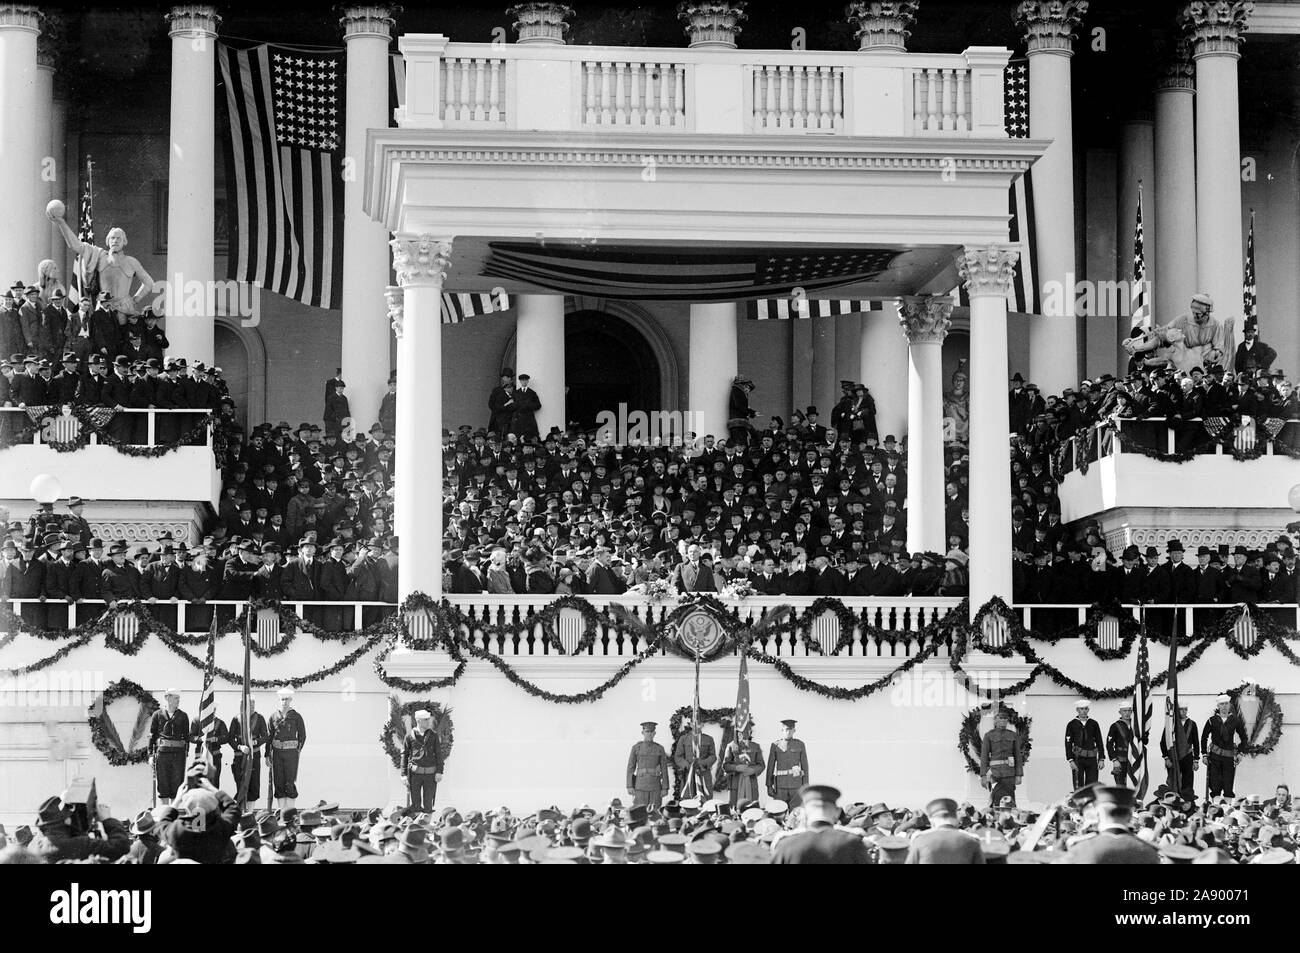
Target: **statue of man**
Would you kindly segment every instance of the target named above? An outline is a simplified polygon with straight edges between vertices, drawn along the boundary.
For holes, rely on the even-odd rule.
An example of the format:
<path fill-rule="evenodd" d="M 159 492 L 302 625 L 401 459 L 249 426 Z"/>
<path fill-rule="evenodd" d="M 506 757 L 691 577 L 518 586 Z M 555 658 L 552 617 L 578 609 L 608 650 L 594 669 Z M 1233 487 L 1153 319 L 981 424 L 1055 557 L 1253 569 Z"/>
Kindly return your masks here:
<path fill-rule="evenodd" d="M 106 247 L 101 248 L 81 241 L 62 215 L 47 209 L 47 215 L 62 235 L 69 249 L 77 255 L 85 275 L 96 274 L 99 289 L 110 294 L 110 306 L 113 310 L 130 315 L 140 313 L 139 299 L 154 294 L 154 281 L 136 258 L 125 253 L 127 239 L 123 230 L 117 227 L 111 228 L 106 237 Z M 141 286 L 133 292 L 132 288 L 138 278 Z"/>
<path fill-rule="evenodd" d="M 945 430 L 944 434 L 945 442 L 967 443 L 969 438 L 969 392 L 968 387 L 969 379 L 965 369 L 966 362 L 962 361 L 951 377 L 951 389 L 943 394 L 943 405 Z"/>
<path fill-rule="evenodd" d="M 1213 315 L 1214 301 L 1207 292 L 1199 292 L 1191 298 L 1190 313 L 1181 314 L 1168 324 L 1164 330 L 1175 329 L 1181 331 L 1185 357 L 1180 361 L 1176 361 L 1180 370 L 1189 370 L 1194 366 L 1206 367 L 1211 364 L 1225 366 L 1225 362 L 1234 352 L 1230 325 Z"/>

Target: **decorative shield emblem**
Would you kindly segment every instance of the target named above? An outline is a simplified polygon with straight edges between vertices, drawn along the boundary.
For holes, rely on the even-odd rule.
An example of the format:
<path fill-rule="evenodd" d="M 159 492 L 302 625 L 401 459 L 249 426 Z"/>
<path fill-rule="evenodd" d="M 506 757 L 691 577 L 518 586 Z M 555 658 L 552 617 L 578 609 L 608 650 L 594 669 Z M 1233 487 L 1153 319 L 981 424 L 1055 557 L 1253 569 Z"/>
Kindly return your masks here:
<path fill-rule="evenodd" d="M 685 614 L 678 623 L 678 637 L 681 647 L 689 654 L 708 658 L 718 651 L 724 640 L 724 632 L 719 622 L 705 609 L 697 607 Z"/>

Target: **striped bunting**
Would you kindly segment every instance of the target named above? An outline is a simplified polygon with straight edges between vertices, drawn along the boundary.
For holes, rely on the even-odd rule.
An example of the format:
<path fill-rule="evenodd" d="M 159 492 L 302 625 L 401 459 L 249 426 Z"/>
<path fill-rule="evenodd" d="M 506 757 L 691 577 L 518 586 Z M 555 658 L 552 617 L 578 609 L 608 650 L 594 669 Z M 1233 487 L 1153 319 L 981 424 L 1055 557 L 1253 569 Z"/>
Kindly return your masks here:
<path fill-rule="evenodd" d="M 496 312 L 509 310 L 511 306 L 509 296 L 502 293 L 495 294 L 446 293 L 442 294 L 442 324 L 457 324 L 466 318 Z"/>
<path fill-rule="evenodd" d="M 1041 300 L 1035 277 L 1037 261 L 1032 170 L 1027 170 L 1009 189 L 1009 241 L 1020 245 L 1022 250 L 1015 266 L 1012 288 L 1008 295 L 1008 312 L 1041 314 Z M 1009 138 L 1026 138 L 1030 137 L 1029 118 L 1029 82 L 1027 57 L 1010 60 L 1004 70 L 1004 128 Z M 962 300 L 961 304 L 968 307 L 968 301 Z"/>
<path fill-rule="evenodd" d="M 883 310 L 883 303 L 879 301 L 790 298 L 753 299 L 745 302 L 746 318 L 752 320 L 788 320 L 792 318 L 803 319 L 860 313 Z"/>

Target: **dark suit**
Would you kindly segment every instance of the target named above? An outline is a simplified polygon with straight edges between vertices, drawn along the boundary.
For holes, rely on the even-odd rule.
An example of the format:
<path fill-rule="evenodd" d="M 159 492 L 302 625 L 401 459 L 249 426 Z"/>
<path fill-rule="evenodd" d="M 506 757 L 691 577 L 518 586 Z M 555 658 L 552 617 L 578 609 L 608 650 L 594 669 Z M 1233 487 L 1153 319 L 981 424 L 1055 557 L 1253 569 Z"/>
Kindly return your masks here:
<path fill-rule="evenodd" d="M 1252 373 L 1258 369 L 1269 370 L 1277 357 L 1277 352 L 1267 344 L 1257 339 L 1252 347 L 1248 348 L 1246 342 L 1239 343 L 1234 356 L 1233 367 L 1235 373 Z"/>
<path fill-rule="evenodd" d="M 616 577 L 612 571 L 598 562 L 593 562 L 587 571 L 587 592 L 591 594 L 619 594 L 626 591 L 626 586 Z"/>
<path fill-rule="evenodd" d="M 978 838 L 956 828 L 944 825 L 935 827 L 919 832 L 913 837 L 905 862 L 909 864 L 953 864 L 968 865 L 985 863 L 985 858 Z"/>
<path fill-rule="evenodd" d="M 874 863 L 861 837 L 827 825 L 787 836 L 778 842 L 771 860 L 771 864 L 851 864 L 862 865 Z"/>
<path fill-rule="evenodd" d="M 1067 852 L 1064 862 L 1071 864 L 1160 864 L 1160 855 L 1155 847 L 1123 829 L 1107 829 L 1077 844 Z"/>
<path fill-rule="evenodd" d="M 842 597 L 847 594 L 848 584 L 843 574 L 839 570 L 829 567 L 824 570 L 813 574 L 811 582 L 811 594 L 818 596 Z"/>
<path fill-rule="evenodd" d="M 694 565 L 688 562 L 679 565 L 673 573 L 673 580 L 680 592 L 716 592 L 717 588 L 712 570 L 701 562 Z"/>

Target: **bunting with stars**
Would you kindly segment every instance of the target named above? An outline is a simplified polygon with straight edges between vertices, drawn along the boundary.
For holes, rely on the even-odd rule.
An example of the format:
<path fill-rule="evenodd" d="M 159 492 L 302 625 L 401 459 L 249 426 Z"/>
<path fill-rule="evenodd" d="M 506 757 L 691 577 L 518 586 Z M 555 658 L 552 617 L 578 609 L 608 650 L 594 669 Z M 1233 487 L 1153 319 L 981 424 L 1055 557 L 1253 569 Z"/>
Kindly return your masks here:
<path fill-rule="evenodd" d="M 263 44 L 242 51 L 220 43 L 218 57 L 228 114 L 227 185 L 231 215 L 228 278 L 253 283 L 313 307 L 336 308 L 342 300 L 343 190 L 342 164 L 345 88 L 344 55 L 341 50 L 307 52 Z"/>

